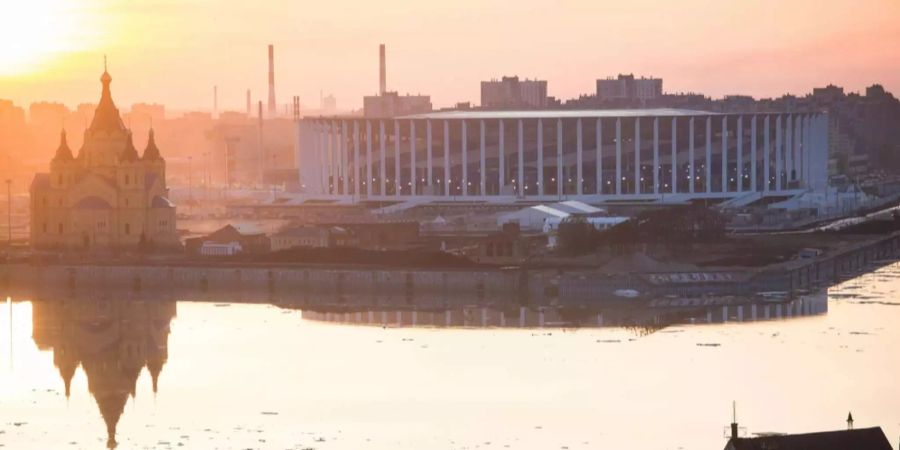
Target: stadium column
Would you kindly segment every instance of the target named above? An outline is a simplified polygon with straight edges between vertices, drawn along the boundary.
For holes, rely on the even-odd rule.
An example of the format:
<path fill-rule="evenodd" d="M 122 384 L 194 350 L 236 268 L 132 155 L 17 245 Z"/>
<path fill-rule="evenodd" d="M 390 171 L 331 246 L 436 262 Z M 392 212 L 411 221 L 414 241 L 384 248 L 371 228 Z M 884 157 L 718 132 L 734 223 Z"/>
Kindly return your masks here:
<path fill-rule="evenodd" d="M 450 142 L 449 131 L 449 122 L 445 120 L 443 121 L 444 141 L 443 149 L 444 169 L 444 196 L 450 197 L 451 193 L 451 184 L 450 180 L 451 174 Z"/>
<path fill-rule="evenodd" d="M 794 162 L 793 158 L 794 136 L 794 129 L 793 125 L 794 121 L 794 116 L 790 114 L 786 116 L 784 142 L 786 183 L 789 184 L 793 180 Z"/>
<path fill-rule="evenodd" d="M 776 115 L 775 136 L 775 170 L 776 174 L 775 183 L 775 187 L 776 191 L 782 191 L 782 185 L 783 162 L 782 147 L 782 119 L 781 115 Z"/>
<path fill-rule="evenodd" d="M 809 116 L 802 117 L 803 123 L 803 130 L 805 133 L 803 138 L 804 158 L 804 171 L 805 169 L 804 180 L 807 188 L 812 188 L 812 176 L 813 164 L 815 156 L 813 153 L 817 151 L 816 147 L 820 143 L 817 141 L 813 142 L 814 135 L 811 126 L 811 122 Z"/>
<path fill-rule="evenodd" d="M 736 178 L 737 182 L 736 187 L 737 192 L 743 192 L 743 174 L 744 170 L 743 165 L 743 117 L 738 115 L 736 129 L 736 149 L 737 153 L 736 158 Z"/>
<path fill-rule="evenodd" d="M 695 117 L 692 116 L 689 121 L 689 148 L 688 150 L 689 154 L 688 169 L 689 174 L 688 178 L 689 188 L 689 193 L 695 193 L 695 123 Z"/>
<path fill-rule="evenodd" d="M 463 119 L 461 122 L 461 146 L 462 174 L 461 191 L 463 196 L 468 196 L 468 172 L 467 137 L 467 122 Z"/>
<path fill-rule="evenodd" d="M 544 195 L 544 185 L 543 172 L 544 168 L 543 145 L 543 128 L 542 119 L 537 119 L 537 135 L 536 139 L 537 149 L 537 162 L 536 166 L 537 170 L 537 191 L 536 195 Z"/>
<path fill-rule="evenodd" d="M 363 183 L 366 187 L 366 195 L 368 196 L 372 195 L 374 181 L 372 175 L 372 135 L 371 122 L 367 120 L 366 123 L 366 178 Z"/>
<path fill-rule="evenodd" d="M 330 126 L 331 130 L 331 140 L 332 138 L 331 146 L 332 150 L 331 155 L 331 167 L 330 190 L 330 194 L 337 194 L 339 189 L 338 184 L 341 169 L 340 166 L 340 143 L 339 136 L 340 138 L 339 127 L 336 121 L 332 121 Z"/>
<path fill-rule="evenodd" d="M 505 128 L 503 119 L 498 119 L 499 132 L 498 147 L 498 158 L 499 162 L 498 175 L 498 186 L 499 191 L 498 193 L 502 195 L 505 182 L 505 151 L 504 146 L 505 142 Z"/>
<path fill-rule="evenodd" d="M 677 193 L 678 166 L 677 161 L 677 118 L 672 116 L 671 123 L 671 159 L 670 163 L 671 171 L 671 193 Z"/>
<path fill-rule="evenodd" d="M 803 147 L 806 141 L 804 133 L 803 120 L 803 116 L 799 115 L 794 117 L 794 136 L 792 148 L 793 152 L 794 167 L 795 177 L 798 181 L 803 180 L 805 176 L 804 169 L 805 158 L 803 152 Z M 802 187 L 802 182 L 797 184 Z"/>
<path fill-rule="evenodd" d="M 353 159 L 353 175 L 354 195 L 359 196 L 361 192 L 360 161 L 360 148 L 359 121 L 353 121 L 353 152 L 354 150 Z"/>
<path fill-rule="evenodd" d="M 616 156 L 615 161 L 616 165 L 615 172 L 616 176 L 615 183 L 615 195 L 621 195 L 622 169 L 622 159 L 621 126 L 621 118 L 617 117 L 616 120 Z"/>
<path fill-rule="evenodd" d="M 727 136 L 728 138 L 727 123 L 727 116 L 722 116 L 721 137 L 721 192 L 725 193 L 728 192 L 729 175 L 728 170 L 728 143 Z"/>
<path fill-rule="evenodd" d="M 577 185 L 576 190 L 577 195 L 583 195 L 583 132 L 582 119 L 578 117 L 576 124 L 576 181 Z"/>
<path fill-rule="evenodd" d="M 517 125 L 517 142 L 518 146 L 517 173 L 517 195 L 520 197 L 524 197 L 524 190 L 525 186 L 524 177 L 524 132 L 522 119 L 519 119 Z"/>
<path fill-rule="evenodd" d="M 400 162 L 401 150 L 400 121 L 398 120 L 394 120 L 394 144 L 395 156 L 394 161 L 395 169 L 394 173 L 395 181 L 395 196 L 399 196 L 402 194 L 401 173 L 401 160 Z"/>
<path fill-rule="evenodd" d="M 639 117 L 635 117 L 634 126 L 634 165 L 635 163 L 634 172 L 634 194 L 641 194 L 641 159 L 640 148 L 641 144 L 640 127 L 641 122 Z"/>
<path fill-rule="evenodd" d="M 770 156 L 771 148 L 770 141 L 771 137 L 770 124 L 770 116 L 767 115 L 764 120 L 764 131 L 763 135 L 764 141 L 763 169 L 764 173 L 764 192 L 769 192 L 771 188 L 771 169 Z"/>
<path fill-rule="evenodd" d="M 659 159 L 659 121 L 658 117 L 654 117 L 653 126 L 653 194 L 659 194 L 659 172 L 660 168 Z"/>
<path fill-rule="evenodd" d="M 431 120 L 426 120 L 426 174 L 427 178 L 426 185 L 428 189 L 427 195 L 432 195 L 433 193 L 431 189 L 433 182 L 433 155 L 432 132 L 432 125 Z"/>
<path fill-rule="evenodd" d="M 346 120 L 341 120 L 341 138 L 340 147 L 341 169 L 341 195 L 349 195 L 349 191 L 348 156 L 349 152 L 348 147 L 348 128 Z"/>
<path fill-rule="evenodd" d="M 409 135 L 410 143 L 409 147 L 410 149 L 410 196 L 417 196 L 417 186 L 418 180 L 416 154 L 416 134 L 415 123 L 414 119 L 409 121 L 410 127 L 410 137 Z"/>
<path fill-rule="evenodd" d="M 480 160 L 479 183 L 479 196 L 486 196 L 486 133 L 484 120 L 479 120 L 480 142 Z"/>
<path fill-rule="evenodd" d="M 753 192 L 757 192 L 757 167 L 758 163 L 757 158 L 757 116 L 753 115 L 751 119 L 751 130 L 750 153 L 751 151 L 750 160 L 751 165 L 750 168 L 750 190 Z"/>
<path fill-rule="evenodd" d="M 564 196 L 563 187 L 563 125 L 561 118 L 557 120 L 557 175 L 556 173 L 557 194 L 558 198 L 561 198 L 563 194 Z"/>
<path fill-rule="evenodd" d="M 706 148 L 705 171 L 705 190 L 708 194 L 712 192 L 711 168 L 712 166 L 712 116 L 707 116 L 705 132 L 706 132 Z"/>
<path fill-rule="evenodd" d="M 379 156 L 379 175 L 380 183 L 379 194 L 383 196 L 386 194 L 386 174 L 385 170 L 386 158 L 385 133 L 385 128 L 383 120 L 379 120 L 379 147 L 380 151 Z"/>
<path fill-rule="evenodd" d="M 596 163 L 595 167 L 596 171 L 595 175 L 596 185 L 596 194 L 600 195 L 603 193 L 602 186 L 602 165 L 603 161 L 602 154 L 602 123 L 600 118 L 597 118 L 595 126 L 596 127 L 595 134 L 596 139 L 595 152 Z"/>

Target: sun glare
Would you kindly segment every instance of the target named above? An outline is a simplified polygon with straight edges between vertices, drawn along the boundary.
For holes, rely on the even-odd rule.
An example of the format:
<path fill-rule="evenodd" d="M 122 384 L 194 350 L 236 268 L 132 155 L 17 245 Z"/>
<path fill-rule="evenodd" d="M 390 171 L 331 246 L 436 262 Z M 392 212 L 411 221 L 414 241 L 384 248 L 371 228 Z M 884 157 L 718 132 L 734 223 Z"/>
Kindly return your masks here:
<path fill-rule="evenodd" d="M 76 37 L 79 16 L 73 6 L 74 1 L 66 0 L 29 0 L 25 1 L 3 0 L 0 3 L 0 76 L 13 76 L 26 75 L 37 71 L 44 65 L 50 63 L 65 52 L 78 50 L 79 43 Z"/>

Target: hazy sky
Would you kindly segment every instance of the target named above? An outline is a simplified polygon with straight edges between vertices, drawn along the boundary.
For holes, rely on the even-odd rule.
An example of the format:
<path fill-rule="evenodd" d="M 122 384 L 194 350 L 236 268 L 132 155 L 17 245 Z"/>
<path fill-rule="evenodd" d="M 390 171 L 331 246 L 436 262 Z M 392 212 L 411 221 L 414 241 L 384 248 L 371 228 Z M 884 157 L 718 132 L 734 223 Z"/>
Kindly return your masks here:
<path fill-rule="evenodd" d="M 279 0 L 0 0 L 0 96 L 24 104 L 43 99 L 72 104 L 97 101 L 103 54 L 108 54 L 115 98 L 123 107 L 135 102 L 162 102 L 171 109 L 212 107 L 212 85 L 219 85 L 219 109 L 244 109 L 245 89 L 252 88 L 254 101 L 266 98 L 266 44 L 276 46 L 276 92 L 279 103 L 289 103 L 291 95 L 300 95 L 303 105 L 318 107 L 319 90 L 336 95 L 340 108 L 360 108 L 363 95 L 377 92 L 377 45 L 384 42 L 388 48 L 388 89 L 430 94 L 436 108 L 462 101 L 478 102 L 479 81 L 507 74 L 549 80 L 549 94 L 564 99 L 594 91 L 595 79 L 623 72 L 663 77 L 666 92 L 694 91 L 714 96 L 736 93 L 764 96 L 809 92 L 813 86 L 835 83 L 855 92 L 877 81 L 895 93 L 900 92 L 900 1 L 896 0 L 519 0 L 511 1 L 437 0 L 322 1 Z"/>

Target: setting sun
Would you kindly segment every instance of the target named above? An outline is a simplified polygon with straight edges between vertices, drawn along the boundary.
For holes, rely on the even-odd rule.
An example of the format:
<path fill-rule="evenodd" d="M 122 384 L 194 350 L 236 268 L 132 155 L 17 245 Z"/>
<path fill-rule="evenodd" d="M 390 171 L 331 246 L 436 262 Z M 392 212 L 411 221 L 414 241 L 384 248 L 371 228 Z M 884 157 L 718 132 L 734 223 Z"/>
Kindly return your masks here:
<path fill-rule="evenodd" d="M 64 0 L 31 0 L 27 2 L 5 2 L 0 13 L 0 76 L 12 76 L 28 74 L 37 70 L 64 52 L 78 50 L 80 44 L 76 35 L 79 24 L 79 15 L 71 3 Z"/>

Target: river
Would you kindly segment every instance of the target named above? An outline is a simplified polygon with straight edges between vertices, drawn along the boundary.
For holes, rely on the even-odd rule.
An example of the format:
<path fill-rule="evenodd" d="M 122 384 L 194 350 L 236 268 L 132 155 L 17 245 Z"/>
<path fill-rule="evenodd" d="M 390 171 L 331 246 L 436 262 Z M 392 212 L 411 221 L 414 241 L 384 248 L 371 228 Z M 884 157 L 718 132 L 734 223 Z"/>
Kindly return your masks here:
<path fill-rule="evenodd" d="M 448 313 L 432 310 L 409 315 L 359 309 L 337 315 L 325 311 L 260 303 L 216 303 L 186 298 L 126 300 L 101 292 L 74 299 L 49 295 L 9 299 L 0 309 L 0 446 L 18 449 L 77 448 L 154 448 L 427 449 L 566 449 L 609 448 L 650 449 L 721 449 L 734 400 L 742 433 L 842 430 L 848 411 L 852 411 L 858 427 L 881 426 L 894 446 L 900 435 L 900 328 L 900 265 L 894 264 L 832 287 L 826 293 L 764 316 L 763 309 L 701 308 L 682 314 L 643 314 L 635 309 L 584 314 L 595 326 L 576 326 L 554 320 L 529 319 L 519 328 L 519 306 L 493 309 L 461 307 Z"/>

